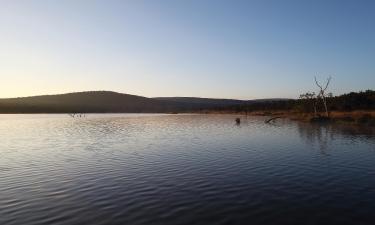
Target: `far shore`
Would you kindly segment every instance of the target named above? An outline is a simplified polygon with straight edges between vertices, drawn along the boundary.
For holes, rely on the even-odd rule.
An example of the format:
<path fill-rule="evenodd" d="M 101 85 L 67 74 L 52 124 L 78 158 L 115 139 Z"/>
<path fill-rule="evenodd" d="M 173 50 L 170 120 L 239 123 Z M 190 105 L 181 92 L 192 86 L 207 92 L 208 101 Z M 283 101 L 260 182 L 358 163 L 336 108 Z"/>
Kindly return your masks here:
<path fill-rule="evenodd" d="M 375 110 L 357 110 L 355 111 L 333 111 L 329 113 L 330 122 L 350 124 L 375 126 Z M 271 118 L 276 117 L 287 118 L 293 120 L 305 122 L 309 122 L 315 117 L 314 113 L 303 113 L 295 111 L 255 111 L 247 112 L 225 111 L 212 111 L 206 110 L 208 111 L 202 111 L 199 113 L 208 114 L 231 114 L 253 116 L 266 116 Z M 325 114 L 322 112 L 317 114 L 322 116 Z"/>
<path fill-rule="evenodd" d="M 230 114 L 236 116 L 263 116 L 269 119 L 274 118 L 284 118 L 297 121 L 306 122 L 310 122 L 315 117 L 314 113 L 303 113 L 296 111 L 281 110 L 265 111 L 252 111 L 246 112 L 242 111 L 222 110 L 201 110 L 199 111 L 170 112 L 106 112 L 75 113 L 59 112 L 38 112 L 34 113 L 22 112 L 0 113 L 0 115 L 9 115 L 13 114 L 17 115 L 28 114 L 65 114 L 70 115 L 72 114 L 81 115 L 76 117 L 85 117 L 82 115 L 98 114 L 119 114 L 123 113 L 130 114 L 168 114 L 172 115 L 179 114 L 217 114 L 226 115 Z M 356 110 L 354 111 L 333 111 L 329 112 L 329 121 L 325 122 L 336 123 L 358 125 L 362 125 L 371 126 L 375 127 L 375 110 Z M 324 113 L 319 111 L 318 115 L 324 117 Z"/>

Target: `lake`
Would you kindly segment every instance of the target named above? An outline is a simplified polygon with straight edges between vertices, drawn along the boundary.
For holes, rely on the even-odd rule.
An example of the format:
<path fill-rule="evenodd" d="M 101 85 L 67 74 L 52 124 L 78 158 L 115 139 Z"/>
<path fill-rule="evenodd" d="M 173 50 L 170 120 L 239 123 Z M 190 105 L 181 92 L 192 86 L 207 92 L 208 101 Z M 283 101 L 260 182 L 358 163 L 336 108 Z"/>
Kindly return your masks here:
<path fill-rule="evenodd" d="M 83 118 L 71 118 L 67 115 L 0 115 L 0 225 L 51 225 L 158 224 L 271 224 L 375 224 L 375 132 L 373 128 L 332 125 L 315 125 L 282 119 L 270 124 L 264 124 L 265 117 L 241 117 L 241 124 L 236 126 L 235 115 L 168 115 L 146 114 L 90 114 Z"/>

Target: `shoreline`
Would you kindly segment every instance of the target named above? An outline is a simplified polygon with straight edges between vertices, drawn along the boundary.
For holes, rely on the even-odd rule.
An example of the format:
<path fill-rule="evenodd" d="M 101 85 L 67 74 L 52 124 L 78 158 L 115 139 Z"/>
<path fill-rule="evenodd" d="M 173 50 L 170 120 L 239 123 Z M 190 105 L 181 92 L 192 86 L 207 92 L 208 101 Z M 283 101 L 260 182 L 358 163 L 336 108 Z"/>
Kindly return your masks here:
<path fill-rule="evenodd" d="M 329 113 L 329 119 L 325 121 L 321 121 L 321 123 L 336 123 L 345 124 L 360 125 L 375 126 L 375 110 L 357 110 L 353 111 L 333 111 Z M 313 113 L 303 113 L 295 111 L 254 111 L 246 113 L 247 112 L 221 111 L 207 111 L 205 112 L 201 112 L 201 114 L 230 114 L 237 115 L 258 116 L 279 117 L 302 122 L 311 122 L 311 120 L 315 118 Z M 323 113 L 321 112 L 317 114 L 323 115 Z"/>
<path fill-rule="evenodd" d="M 87 115 L 94 114 L 161 114 L 169 115 L 188 114 L 203 114 L 231 115 L 254 116 L 275 117 L 279 117 L 302 122 L 312 122 L 311 120 L 315 118 L 313 113 L 303 113 L 296 111 L 275 110 L 273 111 L 251 111 L 251 112 L 220 110 L 201 110 L 203 111 L 169 112 L 100 112 L 78 113 L 77 114 Z M 371 126 L 375 127 L 375 110 L 357 110 L 353 111 L 332 111 L 328 114 L 330 115 L 328 120 L 320 121 L 315 121 L 315 123 L 335 123 L 357 125 L 362 125 Z M 11 113 L 0 113 L 0 115 L 31 115 L 42 114 L 44 115 L 53 114 L 61 115 L 66 114 L 68 115 L 72 113 L 62 112 L 40 112 L 36 113 L 18 112 L 13 112 Z M 324 113 L 320 112 L 317 114 L 323 115 Z"/>

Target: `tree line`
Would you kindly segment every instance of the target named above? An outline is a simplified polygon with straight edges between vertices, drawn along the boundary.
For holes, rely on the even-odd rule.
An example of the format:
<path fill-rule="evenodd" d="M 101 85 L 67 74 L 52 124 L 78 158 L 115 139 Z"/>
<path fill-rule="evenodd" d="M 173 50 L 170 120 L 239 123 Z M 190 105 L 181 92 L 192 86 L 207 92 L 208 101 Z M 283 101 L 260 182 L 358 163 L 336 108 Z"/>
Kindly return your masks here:
<path fill-rule="evenodd" d="M 366 110 L 375 110 L 375 91 L 371 90 L 365 90 L 367 91 L 353 92 L 337 96 L 333 96 L 331 93 L 325 94 L 325 104 L 317 104 L 317 95 L 313 92 L 308 92 L 300 95 L 300 99 L 282 100 L 269 101 L 259 102 L 253 102 L 227 107 L 217 107 L 216 110 L 228 110 L 238 112 L 268 111 L 295 111 L 303 113 L 320 113 L 325 114 L 326 112 L 325 107 L 328 107 L 327 111 L 343 111 Z"/>

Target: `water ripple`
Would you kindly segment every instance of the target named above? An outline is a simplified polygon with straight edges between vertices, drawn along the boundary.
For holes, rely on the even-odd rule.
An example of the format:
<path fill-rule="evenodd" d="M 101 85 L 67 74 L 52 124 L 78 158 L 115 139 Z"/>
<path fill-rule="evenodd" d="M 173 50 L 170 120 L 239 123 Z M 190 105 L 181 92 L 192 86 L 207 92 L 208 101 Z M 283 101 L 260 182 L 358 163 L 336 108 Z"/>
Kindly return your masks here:
<path fill-rule="evenodd" d="M 242 124 L 238 127 L 234 122 L 235 115 L 174 115 L 108 114 L 104 115 L 89 115 L 85 118 L 73 119 L 65 115 L 0 115 L 0 224 L 12 225 L 35 224 L 55 224 L 59 225 L 84 224 L 257 224 L 302 224 L 374 224 L 375 192 L 373 186 L 375 182 L 375 132 L 370 128 L 335 126 L 316 126 L 284 120 L 278 121 L 276 126 L 266 125 L 262 117 L 241 118 Z"/>

